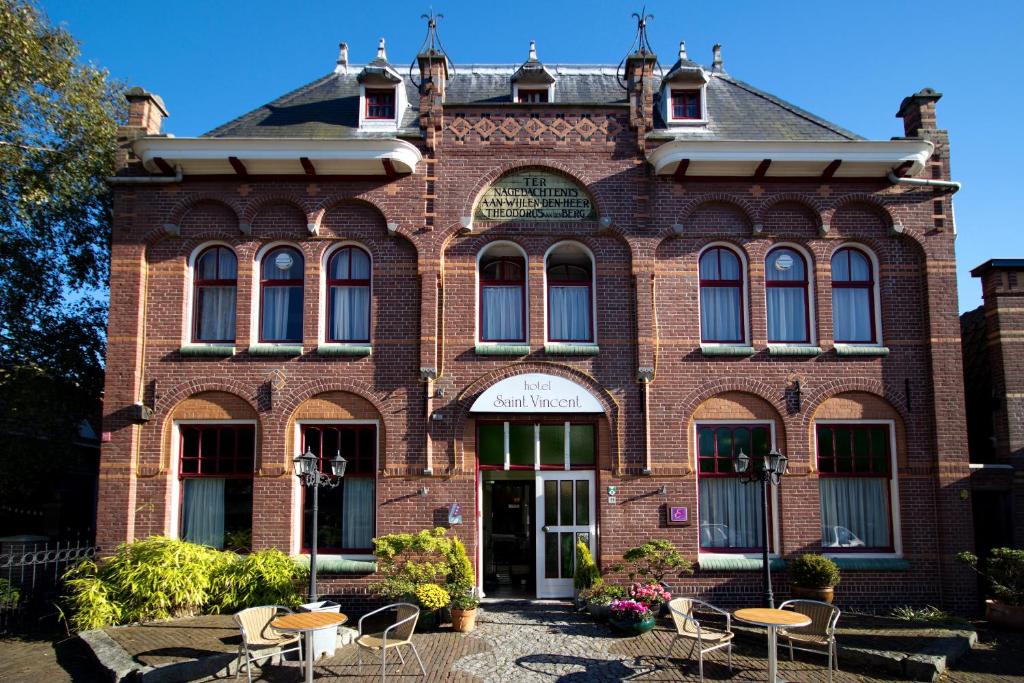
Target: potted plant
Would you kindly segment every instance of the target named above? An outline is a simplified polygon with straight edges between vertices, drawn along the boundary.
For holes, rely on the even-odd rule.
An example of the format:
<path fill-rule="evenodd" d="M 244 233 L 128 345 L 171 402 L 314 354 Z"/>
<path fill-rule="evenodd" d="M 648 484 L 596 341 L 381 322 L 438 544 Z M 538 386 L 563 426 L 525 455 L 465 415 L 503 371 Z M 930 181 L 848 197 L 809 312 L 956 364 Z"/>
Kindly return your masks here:
<path fill-rule="evenodd" d="M 659 583 L 634 583 L 630 586 L 628 594 L 631 598 L 646 605 L 651 612 L 660 615 L 663 607 L 672 599 L 672 593 Z"/>
<path fill-rule="evenodd" d="M 573 579 L 574 583 L 574 598 L 577 608 L 581 608 L 586 604 L 586 600 L 580 597 L 581 592 L 592 588 L 601 581 L 600 571 L 593 559 L 592 555 L 587 544 L 582 541 L 577 541 L 576 548 L 576 561 Z"/>
<path fill-rule="evenodd" d="M 450 605 L 451 609 L 452 624 L 453 630 L 463 633 L 471 632 L 475 627 L 475 623 L 479 601 L 477 598 L 470 593 L 462 593 L 453 597 Z"/>
<path fill-rule="evenodd" d="M 1024 629 L 1024 549 L 994 548 L 982 564 L 974 553 L 961 552 L 956 557 L 988 580 L 991 598 L 986 599 L 986 619 L 993 624 L 1014 629 Z"/>
<path fill-rule="evenodd" d="M 423 609 L 420 621 L 425 631 L 436 628 L 439 623 L 438 612 L 451 603 L 451 596 L 443 587 L 434 583 L 424 583 L 417 587 L 414 594 L 417 601 Z"/>
<path fill-rule="evenodd" d="M 834 588 L 840 581 L 839 569 L 835 562 L 823 555 L 812 553 L 808 553 L 799 556 L 790 563 L 789 568 L 791 583 L 791 593 L 794 597 L 818 600 L 824 602 L 831 603 L 834 598 Z"/>
<path fill-rule="evenodd" d="M 641 635 L 653 629 L 655 625 L 655 617 L 645 604 L 631 599 L 621 599 L 610 602 L 610 623 L 617 632 L 632 636 Z"/>
<path fill-rule="evenodd" d="M 623 558 L 629 565 L 628 576 L 631 582 L 640 579 L 647 583 L 663 584 L 665 578 L 671 575 L 676 577 L 693 573 L 693 564 L 681 554 L 670 541 L 662 539 L 655 539 L 637 547 L 630 548 L 624 553 Z M 611 567 L 616 571 L 621 571 L 624 567 L 620 564 Z"/>
<path fill-rule="evenodd" d="M 594 587 L 586 593 L 587 601 L 587 610 L 597 623 L 607 622 L 610 617 L 610 606 L 613 601 L 619 599 L 626 597 L 626 591 L 624 587 L 618 585 L 601 583 L 603 584 Z"/>

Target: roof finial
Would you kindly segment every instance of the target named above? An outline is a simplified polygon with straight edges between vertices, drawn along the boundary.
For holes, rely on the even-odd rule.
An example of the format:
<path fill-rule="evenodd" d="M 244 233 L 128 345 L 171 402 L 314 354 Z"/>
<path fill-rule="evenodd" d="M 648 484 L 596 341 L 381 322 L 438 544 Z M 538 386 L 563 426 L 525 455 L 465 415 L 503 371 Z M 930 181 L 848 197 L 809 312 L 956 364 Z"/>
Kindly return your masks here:
<path fill-rule="evenodd" d="M 721 44 L 716 43 L 713 47 L 713 57 L 712 72 L 724 72 L 724 64 L 721 53 Z"/>
<path fill-rule="evenodd" d="M 421 19 L 427 20 L 427 33 L 424 41 L 419 50 L 417 56 L 410 65 L 409 70 L 411 80 L 418 88 L 421 84 L 414 73 L 414 68 L 419 57 L 442 57 L 447 65 L 452 69 L 454 79 L 454 67 L 444 49 L 437 29 L 439 20 L 444 18 L 443 14 L 435 13 L 431 7 L 428 14 L 422 14 Z"/>
<path fill-rule="evenodd" d="M 339 52 L 335 69 L 335 73 L 341 73 L 348 74 L 348 46 L 346 42 L 341 42 L 339 45 Z"/>
<path fill-rule="evenodd" d="M 531 40 L 529 46 L 528 61 L 533 62 L 539 61 L 538 59 L 535 40 Z"/>
<path fill-rule="evenodd" d="M 385 38 L 381 37 L 378 44 L 376 60 L 385 61 L 386 63 L 387 59 L 385 47 Z"/>
<path fill-rule="evenodd" d="M 688 57 L 686 51 L 685 45 L 685 41 L 681 40 L 679 44 L 679 51 L 678 56 L 679 60 L 688 60 Z"/>
<path fill-rule="evenodd" d="M 627 89 L 627 83 L 622 71 L 623 66 L 631 56 L 635 54 L 645 58 L 649 57 L 654 57 L 654 52 L 649 42 L 646 30 L 647 21 L 654 19 L 654 15 L 646 13 L 646 7 L 643 6 L 640 13 L 632 13 L 632 17 L 636 20 L 637 25 L 636 34 L 633 42 L 625 57 L 621 61 L 616 71 L 616 76 L 620 86 L 624 89 Z M 655 66 L 660 70 L 660 64 Z"/>

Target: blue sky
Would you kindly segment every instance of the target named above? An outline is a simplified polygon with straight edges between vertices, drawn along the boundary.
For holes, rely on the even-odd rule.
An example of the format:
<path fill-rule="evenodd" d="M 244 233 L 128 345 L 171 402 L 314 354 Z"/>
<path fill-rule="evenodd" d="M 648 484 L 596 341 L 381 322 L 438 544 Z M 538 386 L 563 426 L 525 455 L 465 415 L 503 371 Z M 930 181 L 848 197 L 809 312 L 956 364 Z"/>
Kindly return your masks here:
<path fill-rule="evenodd" d="M 980 287 L 968 270 L 989 258 L 1024 257 L 1024 190 L 1019 189 L 1011 162 L 1024 157 L 1024 141 L 1014 120 L 1024 111 L 1024 88 L 1020 87 L 1024 53 L 1020 48 L 1024 3 L 986 0 L 970 3 L 948 1 L 770 2 L 759 1 L 706 3 L 648 0 L 649 37 L 664 64 L 674 61 L 679 39 L 686 40 L 690 58 L 708 64 L 713 43 L 721 42 L 727 72 L 871 139 L 883 139 L 902 134 L 901 122 L 893 117 L 902 98 L 928 85 L 945 94 L 938 107 L 939 124 L 951 132 L 953 178 L 965 184 L 955 199 L 960 308 L 966 311 L 980 304 Z M 378 37 L 386 37 L 391 63 L 408 65 L 424 38 L 426 2 L 316 2 L 179 0 L 175 2 L 141 3 L 107 0 L 39 0 L 53 22 L 63 23 L 82 43 L 83 58 L 108 69 L 113 76 L 162 95 L 171 113 L 164 130 L 179 136 L 197 135 L 331 71 L 340 41 L 349 42 L 352 63 L 372 59 Z M 517 63 L 525 59 L 529 40 L 537 40 L 540 59 L 553 63 L 618 63 L 633 40 L 635 25 L 630 16 L 640 5 L 609 0 L 571 2 L 520 0 L 514 3 L 435 0 L 442 40 L 454 63 Z"/>

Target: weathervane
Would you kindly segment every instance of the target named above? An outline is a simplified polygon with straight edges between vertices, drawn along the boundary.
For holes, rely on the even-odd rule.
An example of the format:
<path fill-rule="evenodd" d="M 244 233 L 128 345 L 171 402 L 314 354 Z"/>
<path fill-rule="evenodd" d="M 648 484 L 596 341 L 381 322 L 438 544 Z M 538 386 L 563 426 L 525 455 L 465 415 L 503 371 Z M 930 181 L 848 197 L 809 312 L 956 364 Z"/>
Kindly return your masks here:
<path fill-rule="evenodd" d="M 624 73 L 622 73 L 622 68 L 629 56 L 633 54 L 639 54 L 643 56 L 655 54 L 647 36 L 647 20 L 654 20 L 654 15 L 646 13 L 646 6 L 642 6 L 640 13 L 633 12 L 631 16 L 636 20 L 637 24 L 636 34 L 632 43 L 624 58 L 621 60 L 616 72 L 616 77 L 620 86 L 624 89 L 628 89 L 628 84 Z M 660 64 L 658 65 L 659 71 L 661 70 Z"/>
<path fill-rule="evenodd" d="M 450 80 L 454 80 L 455 76 L 455 69 L 454 65 L 448 57 L 444 49 L 437 31 L 437 21 L 444 18 L 444 14 L 436 13 L 436 15 L 430 6 L 428 14 L 421 15 L 421 19 L 427 20 L 427 34 L 423 43 L 417 53 L 417 57 L 424 54 L 432 56 L 442 55 L 450 66 L 452 73 Z M 422 82 L 417 82 L 414 72 L 414 67 L 418 60 L 414 58 L 410 65 L 409 71 L 410 79 L 418 89 Z"/>

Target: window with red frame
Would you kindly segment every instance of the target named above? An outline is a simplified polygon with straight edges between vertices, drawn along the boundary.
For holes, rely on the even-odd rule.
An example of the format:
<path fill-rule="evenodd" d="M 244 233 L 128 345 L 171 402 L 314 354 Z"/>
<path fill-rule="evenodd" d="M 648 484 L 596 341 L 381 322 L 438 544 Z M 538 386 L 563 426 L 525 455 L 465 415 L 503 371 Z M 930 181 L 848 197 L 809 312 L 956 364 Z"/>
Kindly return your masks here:
<path fill-rule="evenodd" d="M 757 469 L 763 468 L 763 458 L 771 451 L 771 427 L 766 424 L 699 424 L 696 428 L 698 479 L 700 549 L 715 552 L 760 552 L 762 547 L 761 489 L 755 484 L 748 484 L 738 477 L 734 466 L 735 458 L 741 451 L 750 457 L 750 467 Z"/>
<path fill-rule="evenodd" d="M 526 342 L 525 264 L 523 257 L 503 256 L 485 256 L 481 259 L 480 272 L 480 281 L 479 320 L 481 341 L 496 342 Z"/>
<path fill-rule="evenodd" d="M 235 330 L 237 281 L 237 259 L 233 251 L 225 246 L 213 246 L 204 250 L 195 261 L 193 272 L 194 295 L 193 300 L 193 340 L 197 342 L 235 342 Z"/>
<path fill-rule="evenodd" d="M 179 425 L 179 476 L 182 482 L 180 536 L 183 540 L 218 548 L 247 552 L 251 546 L 252 514 L 252 483 L 255 466 L 255 425 L 207 423 Z"/>
<path fill-rule="evenodd" d="M 548 326 L 547 332 L 548 340 L 554 342 L 576 342 L 589 343 L 594 341 L 592 310 L 593 265 L 589 254 L 574 244 L 563 244 L 556 248 L 547 256 L 547 278 Z"/>
<path fill-rule="evenodd" d="M 366 104 L 366 119 L 395 119 L 395 89 L 367 89 L 365 94 Z"/>
<path fill-rule="evenodd" d="M 856 248 L 846 247 L 836 251 L 831 260 L 832 287 L 833 336 L 835 342 L 860 343 L 875 343 L 877 338 L 874 304 L 874 294 L 875 282 L 871 260 L 866 253 Z"/>
<path fill-rule="evenodd" d="M 339 454 L 348 461 L 341 485 L 335 488 L 322 488 L 319 492 L 318 527 L 318 552 L 372 552 L 372 537 L 375 532 L 375 483 L 377 456 L 377 431 L 375 425 L 357 424 L 302 425 L 302 453 L 308 448 L 317 457 L 320 471 L 330 474 L 330 460 Z M 309 552 L 311 544 L 312 498 L 307 487 L 303 487 L 303 513 L 302 544 L 303 552 Z"/>
<path fill-rule="evenodd" d="M 699 90 L 671 90 L 672 105 L 671 110 L 673 120 L 699 120 L 702 118 L 701 113 L 701 99 Z"/>
<path fill-rule="evenodd" d="M 517 90 L 519 103 L 548 103 L 548 89 L 526 89 L 520 88 Z"/>
<path fill-rule="evenodd" d="M 592 423 L 579 423 L 563 421 L 483 421 L 477 423 L 477 445 L 478 465 L 481 470 L 524 469 L 594 469 L 596 462 L 596 425 Z M 508 465 L 506 469 L 506 453 Z"/>
<path fill-rule="evenodd" d="M 302 342 L 302 317 L 304 273 L 303 258 L 297 249 L 290 247 L 279 247 L 268 252 L 263 258 L 261 265 L 260 296 L 260 342 Z"/>
<path fill-rule="evenodd" d="M 892 457 L 889 424 L 818 424 L 816 428 L 820 502 L 822 526 L 822 547 L 836 552 L 889 552 L 893 551 L 890 491 Z"/>
<path fill-rule="evenodd" d="M 327 285 L 328 293 L 328 327 L 327 340 L 331 342 L 369 342 L 371 266 L 369 255 L 359 247 L 349 246 L 337 250 L 331 257 L 328 263 Z"/>
<path fill-rule="evenodd" d="M 808 270 L 803 256 L 794 249 L 783 247 L 771 250 L 767 255 L 765 268 L 768 342 L 780 343 L 810 343 L 809 293 Z"/>
<path fill-rule="evenodd" d="M 725 247 L 711 247 L 700 256 L 699 267 L 701 341 L 711 343 L 743 343 L 745 339 L 743 308 L 744 297 L 743 293 L 744 283 L 741 259 L 736 253 Z"/>

